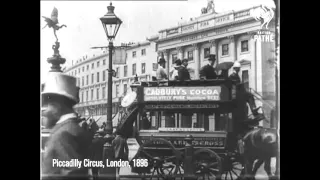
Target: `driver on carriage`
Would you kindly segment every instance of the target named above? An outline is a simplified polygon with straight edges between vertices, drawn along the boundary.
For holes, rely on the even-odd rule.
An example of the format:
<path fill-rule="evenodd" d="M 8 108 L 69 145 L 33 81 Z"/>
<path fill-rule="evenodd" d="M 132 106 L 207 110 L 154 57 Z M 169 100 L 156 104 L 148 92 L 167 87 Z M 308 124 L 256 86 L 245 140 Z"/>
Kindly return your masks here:
<path fill-rule="evenodd" d="M 251 123 L 251 122 L 255 124 L 261 120 L 265 118 L 263 114 L 258 112 L 261 107 L 256 107 L 255 99 L 254 98 L 253 94 L 248 91 L 245 92 L 245 97 L 246 101 L 249 106 L 252 113 L 252 117 L 247 117 L 249 118 L 244 121 L 246 123 Z M 233 64 L 233 72 L 229 77 L 229 79 L 234 80 L 235 80 L 238 84 L 242 82 L 241 81 L 239 74 L 240 68 L 241 68 L 241 64 L 237 61 Z"/>

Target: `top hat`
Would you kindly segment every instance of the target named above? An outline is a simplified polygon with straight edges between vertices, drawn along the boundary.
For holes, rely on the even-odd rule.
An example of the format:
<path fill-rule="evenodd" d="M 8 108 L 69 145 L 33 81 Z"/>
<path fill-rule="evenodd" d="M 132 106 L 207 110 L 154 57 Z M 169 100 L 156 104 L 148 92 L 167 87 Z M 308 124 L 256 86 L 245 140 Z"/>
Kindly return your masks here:
<path fill-rule="evenodd" d="M 215 61 L 216 59 L 216 55 L 214 54 L 210 54 L 208 60 L 210 61 L 211 60 Z"/>
<path fill-rule="evenodd" d="M 164 62 L 165 63 L 166 62 L 164 58 L 160 58 L 160 59 L 158 63 L 159 64 Z"/>
<path fill-rule="evenodd" d="M 175 63 L 174 68 L 181 66 L 182 62 L 180 59 L 178 59 L 173 63 Z"/>
<path fill-rule="evenodd" d="M 79 89 L 76 85 L 76 78 L 59 72 L 50 72 L 45 83 L 44 88 L 42 93 L 42 97 L 46 95 L 50 95 L 54 94 L 55 95 L 59 95 L 65 97 L 75 103 L 75 104 L 79 102 Z"/>

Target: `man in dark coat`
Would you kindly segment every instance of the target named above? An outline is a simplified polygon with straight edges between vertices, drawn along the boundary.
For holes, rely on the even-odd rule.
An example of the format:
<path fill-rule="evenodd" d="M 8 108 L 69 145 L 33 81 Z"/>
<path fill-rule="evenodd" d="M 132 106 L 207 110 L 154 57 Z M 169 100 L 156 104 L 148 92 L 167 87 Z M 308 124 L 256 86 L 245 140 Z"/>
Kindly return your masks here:
<path fill-rule="evenodd" d="M 187 68 L 188 64 L 188 60 L 187 59 L 183 59 L 182 61 L 182 65 L 181 66 L 178 70 L 178 80 L 182 81 L 187 80 L 191 80 L 189 72 Z"/>
<path fill-rule="evenodd" d="M 212 54 L 210 54 L 209 57 L 208 62 L 209 60 L 209 64 L 206 65 L 201 68 L 200 73 L 200 78 L 203 79 L 216 79 L 217 77 L 217 75 L 213 66 L 216 60 L 216 56 Z"/>
<path fill-rule="evenodd" d="M 78 92 L 79 90 L 76 86 L 76 78 L 60 73 L 54 73 L 49 75 L 48 80 L 45 85 L 45 89 L 42 93 L 42 116 L 44 117 L 46 128 L 53 128 L 50 134 L 50 136 L 46 144 L 46 149 L 42 163 L 42 179 L 84 179 L 88 180 L 88 170 L 82 163 L 84 159 L 88 158 L 89 153 L 90 139 L 89 134 L 79 126 L 80 121 L 72 107 L 78 102 Z M 62 162 L 75 162 L 65 167 L 58 165 Z M 76 163 L 81 161 L 81 164 Z"/>
<path fill-rule="evenodd" d="M 121 160 L 124 161 L 128 161 L 129 150 L 127 142 L 127 138 L 123 133 L 117 132 L 116 131 L 116 136 L 114 140 L 112 141 L 112 145 L 114 148 L 115 156 L 115 160 L 117 161 Z M 119 179 L 120 168 L 118 166 L 116 173 L 117 171 L 117 179 Z"/>
<path fill-rule="evenodd" d="M 90 147 L 91 153 L 91 158 L 89 158 L 93 161 L 103 161 L 103 149 L 105 142 L 106 144 L 106 139 L 105 139 L 102 137 L 106 134 L 103 130 L 99 130 L 95 135 L 92 141 L 91 148 Z M 99 167 L 92 167 L 92 170 L 93 180 L 97 180 L 98 178 Z"/>

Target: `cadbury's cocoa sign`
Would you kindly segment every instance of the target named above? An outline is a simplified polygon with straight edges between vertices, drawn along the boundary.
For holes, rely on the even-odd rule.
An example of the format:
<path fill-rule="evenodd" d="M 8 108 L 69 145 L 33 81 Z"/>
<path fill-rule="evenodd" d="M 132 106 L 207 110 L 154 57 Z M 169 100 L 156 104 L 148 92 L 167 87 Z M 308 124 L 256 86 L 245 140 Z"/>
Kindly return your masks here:
<path fill-rule="evenodd" d="M 221 87 L 219 86 L 209 86 L 205 87 L 145 87 L 144 90 L 144 101 L 219 101 L 220 99 Z"/>

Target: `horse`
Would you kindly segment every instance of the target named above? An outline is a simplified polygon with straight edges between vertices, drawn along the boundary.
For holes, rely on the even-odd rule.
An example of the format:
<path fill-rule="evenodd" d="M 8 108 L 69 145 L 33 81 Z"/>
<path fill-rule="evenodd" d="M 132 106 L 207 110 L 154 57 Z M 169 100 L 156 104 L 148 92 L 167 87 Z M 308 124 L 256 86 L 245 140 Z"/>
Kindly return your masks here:
<path fill-rule="evenodd" d="M 269 179 L 272 175 L 271 170 L 271 158 L 276 157 L 278 150 L 278 138 L 276 129 L 259 127 L 253 129 L 246 133 L 242 140 L 243 140 L 243 147 L 244 153 L 243 151 L 244 167 L 244 173 L 254 180 L 254 177 L 258 169 L 264 161 L 264 169 L 268 175 Z M 257 159 L 257 161 L 254 165 L 254 163 Z"/>

